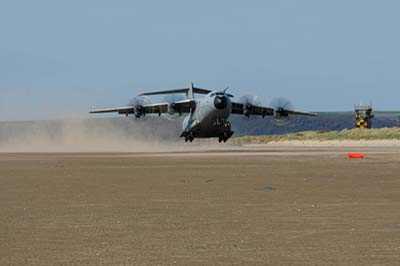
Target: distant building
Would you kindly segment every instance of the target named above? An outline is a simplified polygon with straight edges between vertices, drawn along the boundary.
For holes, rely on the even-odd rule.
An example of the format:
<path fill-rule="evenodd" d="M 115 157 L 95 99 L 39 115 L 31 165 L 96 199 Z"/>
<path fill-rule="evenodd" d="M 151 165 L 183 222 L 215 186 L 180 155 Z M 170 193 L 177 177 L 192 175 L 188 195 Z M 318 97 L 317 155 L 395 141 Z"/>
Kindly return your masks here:
<path fill-rule="evenodd" d="M 373 110 L 371 105 L 355 105 L 355 127 L 363 129 L 364 128 L 368 128 L 368 129 L 372 128 L 372 118 L 375 116 L 372 114 Z"/>

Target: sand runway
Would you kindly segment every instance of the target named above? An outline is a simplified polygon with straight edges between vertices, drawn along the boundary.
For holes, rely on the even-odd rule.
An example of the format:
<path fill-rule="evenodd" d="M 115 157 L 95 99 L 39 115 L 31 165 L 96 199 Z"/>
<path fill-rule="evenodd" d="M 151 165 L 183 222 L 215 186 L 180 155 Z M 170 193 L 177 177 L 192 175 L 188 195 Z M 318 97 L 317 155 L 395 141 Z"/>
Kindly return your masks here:
<path fill-rule="evenodd" d="M 400 159 L 398 148 L 381 147 L 359 148 L 350 147 L 278 148 L 233 147 L 228 149 L 149 153 L 0 153 L 0 265 L 398 265 L 400 261 Z M 365 160 L 348 160 L 345 152 L 362 150 L 366 155 Z"/>

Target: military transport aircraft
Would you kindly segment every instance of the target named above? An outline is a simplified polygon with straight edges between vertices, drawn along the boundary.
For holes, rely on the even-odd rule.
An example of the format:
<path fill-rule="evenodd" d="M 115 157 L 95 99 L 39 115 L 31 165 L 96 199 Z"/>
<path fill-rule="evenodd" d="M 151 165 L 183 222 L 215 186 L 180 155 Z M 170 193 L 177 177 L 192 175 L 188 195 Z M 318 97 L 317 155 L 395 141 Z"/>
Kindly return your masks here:
<path fill-rule="evenodd" d="M 90 111 L 90 113 L 116 113 L 126 115 L 132 114 L 136 117 L 139 118 L 148 114 L 157 114 L 161 117 L 161 114 L 187 114 L 183 121 L 183 131 L 180 137 L 184 137 L 186 142 L 191 142 L 196 138 L 218 138 L 220 142 L 226 142 L 234 133 L 231 129 L 231 125 L 228 120 L 231 114 L 243 115 L 249 118 L 251 115 L 266 116 L 273 116 L 278 119 L 287 117 L 291 115 L 317 116 L 317 114 L 295 111 L 283 106 L 273 108 L 260 106 L 249 101 L 236 102 L 231 99 L 235 96 L 227 93 L 227 89 L 220 91 L 212 91 L 205 89 L 194 87 L 192 82 L 189 87 L 180 89 L 144 93 L 137 95 L 140 97 L 165 94 L 173 94 L 182 93 L 186 94 L 186 99 L 183 99 L 170 102 L 164 102 L 152 104 L 138 99 L 127 106 L 107 109 L 102 109 Z M 206 97 L 195 98 L 195 94 L 204 94 Z"/>

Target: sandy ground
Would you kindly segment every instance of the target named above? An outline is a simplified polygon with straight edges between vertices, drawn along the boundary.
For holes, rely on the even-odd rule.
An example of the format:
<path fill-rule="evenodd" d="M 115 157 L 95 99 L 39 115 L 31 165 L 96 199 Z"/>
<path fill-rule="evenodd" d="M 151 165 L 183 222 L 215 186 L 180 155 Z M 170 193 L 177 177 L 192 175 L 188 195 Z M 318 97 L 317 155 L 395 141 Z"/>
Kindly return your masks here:
<path fill-rule="evenodd" d="M 0 265 L 400 265 L 400 151 L 398 147 L 383 146 L 365 147 L 287 147 L 266 145 L 224 148 L 217 147 L 211 150 L 146 153 L 47 153 L 0 153 Z M 366 159 L 351 160 L 346 158 L 346 152 L 364 151 Z"/>

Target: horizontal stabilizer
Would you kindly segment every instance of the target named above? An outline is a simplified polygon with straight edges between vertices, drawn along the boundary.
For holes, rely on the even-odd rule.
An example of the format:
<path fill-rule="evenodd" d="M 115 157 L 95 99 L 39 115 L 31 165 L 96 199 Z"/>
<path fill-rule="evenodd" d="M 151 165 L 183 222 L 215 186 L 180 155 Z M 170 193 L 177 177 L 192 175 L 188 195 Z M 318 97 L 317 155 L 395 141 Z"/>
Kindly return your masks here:
<path fill-rule="evenodd" d="M 184 93 L 188 93 L 190 89 L 191 88 L 183 88 L 181 89 L 169 90 L 152 92 L 142 93 L 137 96 L 145 96 L 158 95 L 169 94 Z M 202 94 L 207 94 L 211 92 L 210 90 L 199 88 L 193 88 L 193 93 Z"/>

